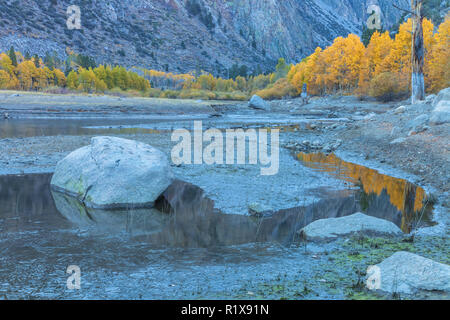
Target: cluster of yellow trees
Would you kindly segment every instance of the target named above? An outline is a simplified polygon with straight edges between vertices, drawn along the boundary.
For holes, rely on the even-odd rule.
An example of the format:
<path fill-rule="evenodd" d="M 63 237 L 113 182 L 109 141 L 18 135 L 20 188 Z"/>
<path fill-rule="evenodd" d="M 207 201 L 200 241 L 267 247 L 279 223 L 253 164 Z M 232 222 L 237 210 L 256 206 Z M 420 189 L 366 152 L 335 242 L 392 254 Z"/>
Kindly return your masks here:
<path fill-rule="evenodd" d="M 230 79 L 216 78 L 210 74 L 204 74 L 195 79 L 191 80 L 184 83 L 183 88 L 186 89 L 199 89 L 212 91 L 225 92 L 232 92 L 236 91 L 245 92 L 252 92 L 256 90 L 265 88 L 274 81 L 273 76 L 274 74 L 265 75 L 263 74 L 246 78 L 238 75 L 235 79 Z"/>
<path fill-rule="evenodd" d="M 175 74 L 170 72 L 166 72 L 155 70 L 140 69 L 144 74 L 145 78 L 149 79 L 150 83 L 151 83 L 152 87 L 163 88 L 178 90 L 183 88 L 183 84 L 188 81 L 194 81 L 195 77 L 191 74 Z"/>
<path fill-rule="evenodd" d="M 51 86 L 58 86 L 62 87 L 66 85 L 66 78 L 63 72 L 58 69 L 51 70 L 43 64 L 42 59 L 39 59 L 34 62 L 33 61 L 24 59 L 21 53 L 16 52 L 16 56 L 17 60 L 15 65 L 9 56 L 4 53 L 0 53 L 0 89 L 36 90 L 42 89 Z"/>
<path fill-rule="evenodd" d="M 128 71 L 123 67 L 117 66 L 113 68 L 109 66 L 100 65 L 99 67 L 86 69 L 81 67 L 76 71 L 72 70 L 67 77 L 67 87 L 71 89 L 81 90 L 85 92 L 90 92 L 94 91 L 98 92 L 102 92 L 116 88 L 123 90 L 130 90 L 144 91 L 150 89 L 150 82 L 143 77 L 138 75 L 136 72 Z"/>
<path fill-rule="evenodd" d="M 393 40 L 387 32 L 383 33 L 375 32 L 367 48 L 363 44 L 358 36 L 351 34 L 346 38 L 340 37 L 336 38 L 333 44 L 325 49 L 317 48 L 313 54 L 292 68 L 288 74 L 287 78 L 300 94 L 304 83 L 308 84 L 308 93 L 315 95 L 338 93 L 356 93 L 360 95 L 370 95 L 382 98 L 389 98 L 397 94 L 407 93 L 410 87 L 411 75 L 411 40 L 412 21 L 410 19 L 401 25 L 398 33 Z M 450 66 L 450 20 L 448 16 L 435 33 L 434 23 L 424 18 L 423 24 L 425 49 L 425 84 L 428 92 L 436 92 L 450 85 L 449 64 Z"/>
<path fill-rule="evenodd" d="M 115 67 L 101 65 L 95 69 L 91 68 L 87 69 L 79 67 L 77 71 L 73 70 L 66 76 L 60 69 L 54 68 L 51 70 L 46 66 L 40 58 L 25 59 L 20 52 L 15 52 L 16 61 L 15 64 L 7 53 L 0 53 L 0 89 L 25 90 L 41 90 L 51 87 L 66 87 L 73 90 L 78 90 L 86 92 L 102 92 L 116 88 L 123 90 L 131 90 L 144 91 L 150 88 L 150 82 L 136 73 L 119 66 Z"/>
<path fill-rule="evenodd" d="M 192 73 L 180 74 L 176 74 L 154 70 L 139 69 L 144 73 L 144 77 L 150 81 L 152 88 L 158 88 L 151 90 L 151 95 L 156 97 L 171 98 L 190 98 L 213 99 L 230 99 L 243 100 L 247 99 L 250 94 L 262 89 L 275 82 L 276 78 L 276 73 L 266 75 L 262 74 L 261 75 L 246 77 L 238 76 L 234 79 L 224 79 L 220 77 L 215 77 L 211 74 L 200 70 L 200 75 L 196 76 Z"/>

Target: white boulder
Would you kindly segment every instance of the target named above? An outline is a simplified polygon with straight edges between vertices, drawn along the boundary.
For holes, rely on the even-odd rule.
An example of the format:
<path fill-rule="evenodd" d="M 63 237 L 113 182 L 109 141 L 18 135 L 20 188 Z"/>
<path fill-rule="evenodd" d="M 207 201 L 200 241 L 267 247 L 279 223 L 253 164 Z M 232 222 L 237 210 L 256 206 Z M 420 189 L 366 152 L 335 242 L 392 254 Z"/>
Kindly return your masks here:
<path fill-rule="evenodd" d="M 430 124 L 436 125 L 448 123 L 450 122 L 450 87 L 441 91 L 435 99 L 433 103 L 434 110 L 431 113 Z"/>
<path fill-rule="evenodd" d="M 406 112 L 407 110 L 406 106 L 401 106 L 399 107 L 394 110 L 394 114 L 401 114 Z"/>
<path fill-rule="evenodd" d="M 249 102 L 249 107 L 254 109 L 258 109 L 268 111 L 272 110 L 270 104 L 263 99 L 257 95 L 253 95 L 253 96 Z"/>
<path fill-rule="evenodd" d="M 373 235 L 380 236 L 382 235 L 397 236 L 404 234 L 395 224 L 389 221 L 366 215 L 362 213 L 354 213 L 356 214 L 337 218 L 332 218 L 316 220 L 300 230 L 300 234 L 304 239 L 314 241 L 328 241 L 337 239 L 338 237 L 347 236 L 354 234 Z"/>
<path fill-rule="evenodd" d="M 419 290 L 432 291 L 450 292 L 450 266 L 445 264 L 439 263 L 412 253 L 400 251 L 394 254 L 376 266 L 378 267 L 379 287 L 375 289 L 391 293 L 398 293 L 411 294 Z"/>
<path fill-rule="evenodd" d="M 88 207 L 93 208 L 105 209 L 131 207 L 151 207 L 155 201 L 173 180 L 173 174 L 168 160 L 165 154 L 149 145 L 135 141 L 112 137 L 95 137 L 91 139 L 91 144 L 74 151 L 58 163 L 51 181 L 52 188 L 56 191 L 62 192 L 76 197 Z"/>

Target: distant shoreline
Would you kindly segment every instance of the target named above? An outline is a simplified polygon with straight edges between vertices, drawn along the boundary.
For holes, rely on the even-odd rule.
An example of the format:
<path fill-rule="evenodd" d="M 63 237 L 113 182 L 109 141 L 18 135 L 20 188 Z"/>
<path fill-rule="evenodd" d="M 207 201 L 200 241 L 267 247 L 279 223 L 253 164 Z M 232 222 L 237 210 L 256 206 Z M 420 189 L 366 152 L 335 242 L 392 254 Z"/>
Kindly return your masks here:
<path fill-rule="evenodd" d="M 86 94 L 52 94 L 40 92 L 29 92 L 0 90 L 0 119 L 15 119 L 46 116 L 57 117 L 83 116 L 81 117 L 96 116 L 105 117 L 121 115 L 122 116 L 133 115 L 137 116 L 154 115 L 173 115 L 194 114 L 213 115 L 216 111 L 210 106 L 215 105 L 231 105 L 236 104 L 236 101 L 197 100 L 189 99 L 172 99 L 140 97 L 121 97 L 108 95 Z"/>

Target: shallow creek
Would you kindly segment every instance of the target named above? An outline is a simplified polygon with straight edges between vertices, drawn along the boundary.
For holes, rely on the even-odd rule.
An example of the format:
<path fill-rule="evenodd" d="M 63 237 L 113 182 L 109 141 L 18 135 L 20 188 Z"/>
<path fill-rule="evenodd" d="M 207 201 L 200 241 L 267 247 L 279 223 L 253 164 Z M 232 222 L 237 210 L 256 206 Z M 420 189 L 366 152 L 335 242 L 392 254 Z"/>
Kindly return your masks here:
<path fill-rule="evenodd" d="M 218 209 L 205 190 L 179 180 L 171 186 L 167 198 L 159 201 L 156 209 L 135 209 L 108 211 L 87 209 L 75 199 L 50 191 L 51 174 L 36 174 L 0 176 L 0 298 L 86 298 L 177 299 L 234 297 L 234 292 L 241 290 L 244 283 L 256 283 L 271 280 L 279 271 L 294 277 L 300 273 L 305 277 L 311 277 L 315 261 L 305 251 L 296 231 L 314 220 L 348 215 L 359 211 L 391 221 L 408 232 L 419 223 L 426 225 L 431 223 L 432 208 L 423 189 L 403 180 L 380 174 L 374 170 L 342 161 L 334 155 L 314 154 L 298 154 L 296 158 L 304 170 L 341 180 L 349 186 L 345 190 L 311 189 L 317 199 L 311 203 L 274 210 L 262 217 L 231 213 Z M 52 121 L 51 126 L 30 125 L 25 121 L 22 126 L 2 127 L 2 137 L 25 136 L 57 134 L 93 134 L 88 127 L 101 125 L 97 121 L 76 122 L 72 128 Z M 68 265 L 79 265 L 82 273 L 82 289 L 75 291 L 66 290 L 67 270 Z M 119 130 L 124 127 L 134 128 L 132 123 L 114 122 L 98 130 Z M 166 130 L 162 127 L 147 124 L 134 127 L 146 130 Z M 325 249 L 311 244 L 308 250 L 320 252 Z M 331 298 L 322 291 L 321 298 Z"/>

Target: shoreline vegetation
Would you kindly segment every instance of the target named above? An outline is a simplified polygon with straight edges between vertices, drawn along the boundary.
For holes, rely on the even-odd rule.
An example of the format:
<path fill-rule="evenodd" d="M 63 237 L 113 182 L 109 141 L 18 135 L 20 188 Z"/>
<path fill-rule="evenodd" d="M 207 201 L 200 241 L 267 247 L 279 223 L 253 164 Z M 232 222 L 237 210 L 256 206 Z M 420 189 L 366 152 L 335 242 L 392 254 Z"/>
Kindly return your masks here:
<path fill-rule="evenodd" d="M 307 84 L 309 95 L 322 96 L 331 94 L 346 95 L 356 95 L 363 99 L 370 96 L 385 102 L 409 96 L 411 61 L 411 36 L 412 22 L 410 18 L 401 25 L 397 34 L 393 37 L 387 32 L 375 31 L 365 45 L 359 36 L 352 34 L 345 38 L 341 37 L 336 38 L 333 44 L 324 49 L 319 48 L 311 55 L 295 65 L 289 65 L 282 57 L 278 62 L 274 72 L 269 74 L 249 75 L 247 67 L 235 65 L 229 70 L 230 79 L 217 78 L 207 72 L 198 70 L 185 74 L 180 74 L 134 67 L 128 70 L 122 66 L 99 65 L 90 57 L 75 53 L 67 49 L 69 58 L 63 62 L 54 54 L 48 54 L 44 57 L 16 52 L 13 47 L 7 53 L 0 53 L 0 90 L 13 90 L 41 92 L 55 94 L 77 94 L 75 93 L 178 99 L 225 100 L 247 101 L 254 93 L 267 100 L 280 99 L 300 96 L 303 86 Z M 450 71 L 446 66 L 450 65 L 450 15 L 436 28 L 431 21 L 425 18 L 423 22 L 425 49 L 425 85 L 428 93 L 436 93 L 450 85 Z"/>

